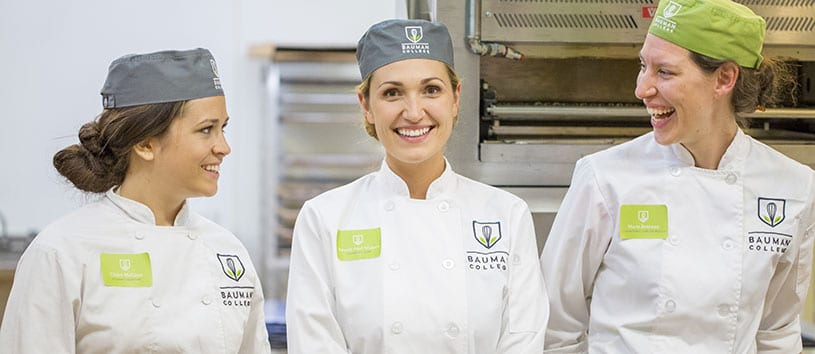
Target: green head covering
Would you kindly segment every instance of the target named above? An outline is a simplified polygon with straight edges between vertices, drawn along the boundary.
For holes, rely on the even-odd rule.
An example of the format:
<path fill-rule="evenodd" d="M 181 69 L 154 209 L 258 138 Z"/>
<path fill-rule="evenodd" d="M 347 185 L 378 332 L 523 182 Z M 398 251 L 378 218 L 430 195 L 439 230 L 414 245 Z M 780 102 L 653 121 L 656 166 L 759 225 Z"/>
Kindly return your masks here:
<path fill-rule="evenodd" d="M 763 59 L 761 53 L 765 32 L 765 20 L 744 6 L 729 0 L 661 0 L 654 18 L 649 29 L 650 33 L 691 51 L 719 60 L 732 60 L 744 67 L 758 69 Z"/>

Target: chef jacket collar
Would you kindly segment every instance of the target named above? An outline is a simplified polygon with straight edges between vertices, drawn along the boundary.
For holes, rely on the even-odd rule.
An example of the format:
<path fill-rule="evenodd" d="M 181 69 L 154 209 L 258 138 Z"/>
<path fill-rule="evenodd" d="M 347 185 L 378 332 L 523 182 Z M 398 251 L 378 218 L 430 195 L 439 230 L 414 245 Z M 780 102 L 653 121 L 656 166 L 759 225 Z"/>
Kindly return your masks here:
<path fill-rule="evenodd" d="M 124 197 L 118 194 L 117 191 L 118 187 L 113 187 L 104 195 L 115 205 L 131 218 L 138 222 L 151 225 L 155 225 L 155 217 L 151 209 L 147 206 L 141 203 Z M 188 225 L 190 217 L 188 203 L 185 201 L 181 209 L 177 215 L 174 222 L 174 226 L 184 226 Z"/>
<path fill-rule="evenodd" d="M 720 161 L 717 170 L 740 170 L 748 152 L 748 139 L 741 129 L 738 129 L 736 134 L 733 140 L 726 150 Z M 683 146 L 677 143 L 678 144 L 671 144 L 670 147 L 675 157 L 679 159 L 682 163 L 688 166 L 695 166 L 695 160 L 689 151 Z"/>
<path fill-rule="evenodd" d="M 445 168 L 441 176 L 432 182 L 428 189 L 426 199 L 432 199 L 438 197 L 446 192 L 454 189 L 456 184 L 456 178 L 448 160 L 445 157 Z M 383 160 L 380 171 L 380 175 L 384 177 L 384 181 L 387 189 L 398 195 L 409 197 L 409 188 L 405 182 L 389 168 L 386 160 Z"/>

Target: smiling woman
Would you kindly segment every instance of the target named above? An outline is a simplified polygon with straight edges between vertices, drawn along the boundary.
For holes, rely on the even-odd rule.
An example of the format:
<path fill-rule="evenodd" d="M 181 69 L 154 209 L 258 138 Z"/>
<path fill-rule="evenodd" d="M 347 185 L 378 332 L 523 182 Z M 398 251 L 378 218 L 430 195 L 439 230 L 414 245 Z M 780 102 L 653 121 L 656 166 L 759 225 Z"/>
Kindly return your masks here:
<path fill-rule="evenodd" d="M 530 210 L 523 200 L 504 191 L 457 175 L 444 156 L 444 149 L 454 129 L 459 109 L 461 86 L 453 69 L 452 42 L 444 24 L 417 20 L 389 20 L 373 25 L 358 42 L 357 55 L 362 81 L 357 91 L 366 131 L 383 145 L 386 154 L 380 170 L 309 200 L 303 206 L 294 227 L 286 313 L 289 353 L 541 353 L 548 310 L 542 275 L 537 265 L 537 248 Z"/>
<path fill-rule="evenodd" d="M 54 167 L 81 191 L 102 194 L 99 199 L 46 227 L 22 254 L 0 331 L 0 347 L 15 353 L 131 352 L 270 353 L 262 308 L 263 296 L 259 280 L 245 248 L 233 234 L 190 210 L 186 198 L 212 196 L 217 192 L 221 161 L 231 152 L 223 131 L 229 120 L 215 60 L 207 49 L 182 50 L 123 56 L 112 63 L 102 92 L 104 111 L 93 121 L 81 126 L 78 142 L 54 154 Z"/>

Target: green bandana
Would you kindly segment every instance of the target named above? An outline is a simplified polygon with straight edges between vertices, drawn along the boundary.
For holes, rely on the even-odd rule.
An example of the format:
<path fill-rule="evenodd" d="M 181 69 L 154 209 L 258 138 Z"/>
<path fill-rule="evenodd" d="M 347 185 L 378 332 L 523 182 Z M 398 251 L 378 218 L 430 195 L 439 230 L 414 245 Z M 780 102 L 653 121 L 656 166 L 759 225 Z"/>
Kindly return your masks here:
<path fill-rule="evenodd" d="M 691 51 L 719 60 L 732 60 L 744 67 L 758 69 L 763 59 L 761 53 L 765 31 L 765 20 L 744 6 L 729 0 L 661 0 L 654 18 L 649 29 L 650 33 Z"/>

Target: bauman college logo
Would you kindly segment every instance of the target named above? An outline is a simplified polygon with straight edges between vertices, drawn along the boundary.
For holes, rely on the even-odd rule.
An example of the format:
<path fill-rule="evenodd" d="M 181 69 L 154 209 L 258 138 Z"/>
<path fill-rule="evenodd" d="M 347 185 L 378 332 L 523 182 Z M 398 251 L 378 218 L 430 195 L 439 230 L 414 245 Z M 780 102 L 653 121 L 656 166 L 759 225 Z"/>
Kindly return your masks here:
<path fill-rule="evenodd" d="M 758 216 L 760 220 L 771 227 L 774 227 L 780 224 L 785 218 L 785 207 L 786 201 L 782 199 L 763 198 L 759 196 L 758 201 Z"/>
<path fill-rule="evenodd" d="M 502 237 L 501 231 L 500 222 L 481 222 L 473 221 L 473 230 L 475 239 L 482 245 L 488 249 L 495 245 Z"/>
<path fill-rule="evenodd" d="M 235 281 L 239 281 L 244 274 L 245 270 L 244 266 L 238 256 L 234 255 L 230 255 L 216 254 L 219 260 L 223 271 L 226 276 Z"/>

